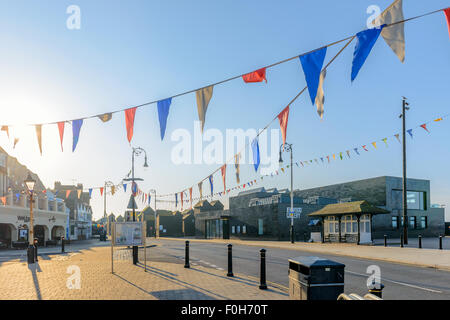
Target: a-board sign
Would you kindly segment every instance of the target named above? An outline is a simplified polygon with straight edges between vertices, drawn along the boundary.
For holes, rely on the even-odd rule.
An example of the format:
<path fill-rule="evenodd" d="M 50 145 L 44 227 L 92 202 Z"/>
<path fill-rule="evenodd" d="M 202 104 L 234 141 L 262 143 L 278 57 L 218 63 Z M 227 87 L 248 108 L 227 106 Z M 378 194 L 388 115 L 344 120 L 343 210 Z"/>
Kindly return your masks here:
<path fill-rule="evenodd" d="M 143 239 L 143 229 L 142 222 L 116 222 L 115 224 L 113 241 L 115 246 L 131 246 L 142 245 L 144 244 Z"/>

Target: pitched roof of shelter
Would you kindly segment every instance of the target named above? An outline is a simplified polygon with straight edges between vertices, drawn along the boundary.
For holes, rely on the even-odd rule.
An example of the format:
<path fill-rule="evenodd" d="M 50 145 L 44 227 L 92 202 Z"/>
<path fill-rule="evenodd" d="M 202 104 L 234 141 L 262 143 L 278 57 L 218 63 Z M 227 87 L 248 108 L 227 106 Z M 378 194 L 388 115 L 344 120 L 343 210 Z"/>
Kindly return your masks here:
<path fill-rule="evenodd" d="M 319 210 L 309 214 L 309 216 L 322 216 L 335 215 L 358 214 L 385 214 L 390 212 L 390 211 L 374 206 L 369 203 L 365 200 L 361 201 L 357 201 L 349 202 L 342 203 L 330 204 Z"/>

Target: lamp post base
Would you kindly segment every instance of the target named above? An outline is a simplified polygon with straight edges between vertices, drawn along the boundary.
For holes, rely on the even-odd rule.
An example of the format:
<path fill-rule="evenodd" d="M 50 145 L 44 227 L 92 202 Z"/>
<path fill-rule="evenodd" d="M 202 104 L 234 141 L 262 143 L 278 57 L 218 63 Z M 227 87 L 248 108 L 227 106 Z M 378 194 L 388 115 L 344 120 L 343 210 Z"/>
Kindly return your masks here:
<path fill-rule="evenodd" d="M 138 262 L 138 248 L 137 246 L 133 246 L 132 249 L 133 263 L 135 266 Z"/>
<path fill-rule="evenodd" d="M 27 258 L 28 264 L 34 264 L 35 262 L 35 247 L 33 245 L 29 245 L 28 249 L 27 250 Z"/>

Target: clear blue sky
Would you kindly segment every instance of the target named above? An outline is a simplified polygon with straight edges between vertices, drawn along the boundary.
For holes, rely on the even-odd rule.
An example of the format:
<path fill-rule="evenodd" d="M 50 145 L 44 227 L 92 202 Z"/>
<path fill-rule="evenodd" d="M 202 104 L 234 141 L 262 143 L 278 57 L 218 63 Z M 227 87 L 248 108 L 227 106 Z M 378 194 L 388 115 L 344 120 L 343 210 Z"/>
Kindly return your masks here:
<path fill-rule="evenodd" d="M 1 123 L 15 124 L 34 123 L 72 119 L 128 107 L 206 85 L 307 51 L 365 29 L 368 6 L 375 4 L 385 9 L 392 1 L 353 0 L 338 4 L 333 0 L 311 1 L 128 1 L 16 1 L 3 1 L 0 5 L 0 35 L 3 45 L 0 51 L 0 93 Z M 448 113 L 450 57 L 450 41 L 443 12 L 406 23 L 406 61 L 402 65 L 381 37 L 353 84 L 349 81 L 354 43 L 330 66 L 325 84 L 326 103 L 324 121 L 320 120 L 306 93 L 292 105 L 286 139 L 294 145 L 294 159 L 308 160 L 378 141 L 379 148 L 349 160 L 295 170 L 295 188 L 306 188 L 384 175 L 401 176 L 401 147 L 392 139 L 386 149 L 380 139 L 400 131 L 401 96 L 408 96 L 411 106 L 407 120 L 411 127 Z M 70 184 L 74 179 L 88 187 L 102 185 L 105 180 L 120 181 L 131 168 L 131 149 L 126 137 L 123 113 L 115 114 L 112 121 L 103 124 L 97 119 L 87 120 L 83 126 L 76 153 L 71 152 L 71 127 L 67 124 L 63 154 L 60 150 L 57 126 L 43 127 L 44 156 L 40 157 L 33 128 L 28 129 L 14 151 L 4 134 L 0 134 L 0 145 L 39 175 L 49 188 L 56 180 Z M 249 85 L 237 80 L 215 87 L 204 129 L 263 128 L 306 83 L 300 63 L 297 59 L 268 70 L 268 84 Z M 142 170 L 143 158 L 137 159 L 137 174 L 146 180 L 139 185 L 144 191 L 155 187 L 159 193 L 174 192 L 195 185 L 218 165 L 173 165 L 169 159 L 174 143 L 169 140 L 171 132 L 180 127 L 193 132 L 193 122 L 198 117 L 194 93 L 173 100 L 167 126 L 166 139 L 161 143 L 155 105 L 137 110 L 132 144 L 148 150 L 150 169 Z M 416 129 L 413 141 L 408 139 L 408 176 L 431 180 L 431 203 L 447 204 L 449 212 L 450 173 L 448 169 L 450 124 L 449 119 L 430 127 L 431 134 Z M 446 0 L 424 1 L 404 0 L 404 17 L 410 17 L 449 6 Z M 73 3 L 81 7 L 81 30 L 66 29 L 66 8 Z M 108 213 L 123 214 L 129 195 L 119 191 L 109 203 Z M 288 175 L 264 180 L 264 187 L 288 187 Z M 92 200 L 95 218 L 103 215 L 103 203 L 97 191 Z M 257 178 L 252 169 L 243 167 L 240 174 L 243 182 Z M 227 180 L 234 186 L 234 170 L 229 166 Z M 215 189 L 221 189 L 220 175 L 215 176 Z M 334 47 L 327 53 L 327 61 L 338 48 Z"/>

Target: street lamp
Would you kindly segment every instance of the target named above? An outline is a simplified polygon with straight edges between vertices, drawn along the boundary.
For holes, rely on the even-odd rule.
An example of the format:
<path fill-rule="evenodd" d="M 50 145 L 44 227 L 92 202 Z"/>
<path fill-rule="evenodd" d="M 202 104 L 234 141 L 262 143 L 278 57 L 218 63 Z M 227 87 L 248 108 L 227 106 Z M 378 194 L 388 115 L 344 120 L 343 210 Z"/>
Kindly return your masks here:
<path fill-rule="evenodd" d="M 127 178 L 122 180 L 127 181 L 132 181 L 132 189 L 135 184 L 135 181 L 142 181 L 143 179 L 134 177 L 134 161 L 135 155 L 139 156 L 143 151 L 145 155 L 145 159 L 143 167 L 148 168 L 147 158 L 147 154 L 145 150 L 143 148 L 139 147 L 135 148 L 133 146 L 132 151 L 132 178 Z M 138 248 L 137 246 L 133 246 L 132 253 L 133 251 L 133 264 L 137 265 L 138 261 Z M 135 210 L 135 206 L 133 206 L 133 221 L 136 221 Z M 135 190 L 132 190 L 132 197 L 134 201 L 135 196 L 134 191 Z"/>
<path fill-rule="evenodd" d="M 33 209 L 33 192 L 36 182 L 31 176 L 29 172 L 27 178 L 24 182 L 30 194 L 30 216 L 29 245 L 27 253 L 28 263 L 29 264 L 34 264 L 37 257 L 35 257 L 34 236 L 34 230 Z"/>
<path fill-rule="evenodd" d="M 407 210 L 407 185 L 406 181 L 407 177 L 406 172 L 406 111 L 410 109 L 408 106 L 410 103 L 406 102 L 407 98 L 403 97 L 402 104 L 402 114 L 398 117 L 402 119 L 402 134 L 403 142 L 402 140 L 403 158 L 403 240 L 404 244 L 408 244 L 408 231 Z"/>
<path fill-rule="evenodd" d="M 292 144 L 286 143 L 285 144 L 280 146 L 279 159 L 279 163 L 281 164 L 283 163 L 282 154 L 283 151 L 288 152 L 290 152 L 290 169 L 291 188 L 290 193 L 291 207 L 290 205 L 291 222 L 290 235 L 291 243 L 294 243 L 294 233 L 293 202 L 293 153 Z"/>

